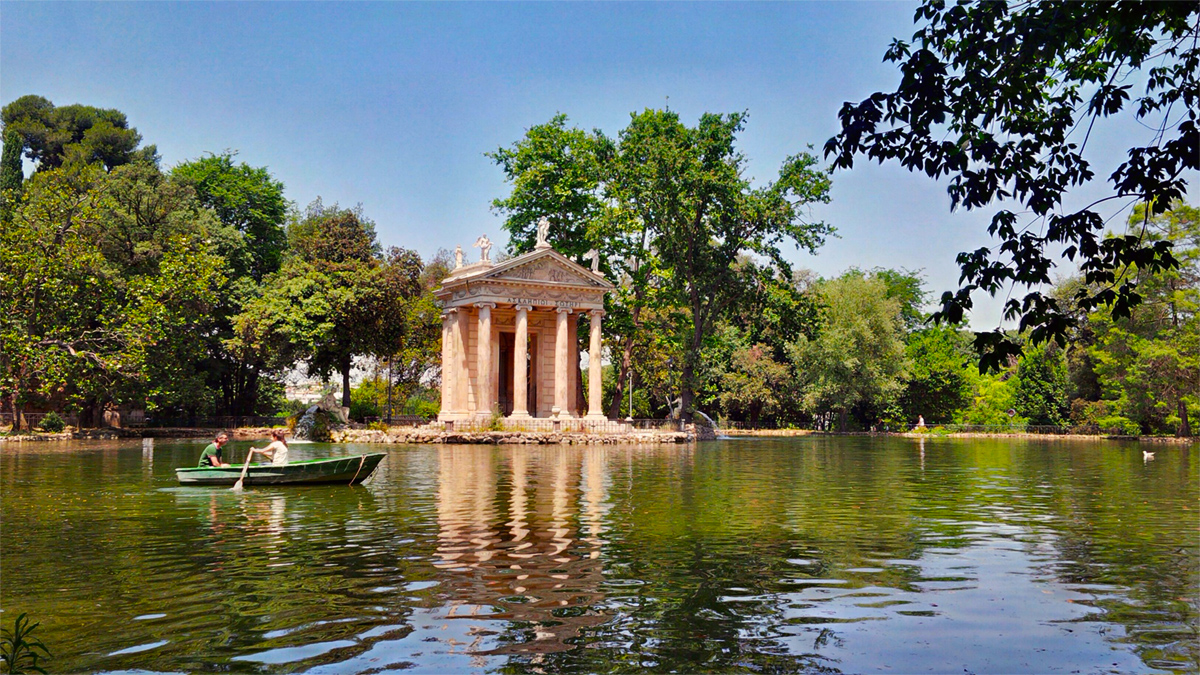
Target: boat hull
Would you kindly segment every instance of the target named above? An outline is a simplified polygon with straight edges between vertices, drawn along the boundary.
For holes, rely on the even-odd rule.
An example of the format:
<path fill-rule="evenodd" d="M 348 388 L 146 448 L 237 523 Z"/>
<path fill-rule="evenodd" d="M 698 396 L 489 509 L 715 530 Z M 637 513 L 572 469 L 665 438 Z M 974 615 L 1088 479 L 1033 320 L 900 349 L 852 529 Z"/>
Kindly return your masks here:
<path fill-rule="evenodd" d="M 368 454 L 315 460 L 303 460 L 280 466 L 268 464 L 251 464 L 247 471 L 243 486 L 340 483 L 350 485 L 360 484 L 370 476 L 384 457 L 385 453 Z M 192 467 L 175 469 L 180 485 L 197 486 L 233 486 L 242 475 L 243 465 L 234 465 L 227 467 Z"/>

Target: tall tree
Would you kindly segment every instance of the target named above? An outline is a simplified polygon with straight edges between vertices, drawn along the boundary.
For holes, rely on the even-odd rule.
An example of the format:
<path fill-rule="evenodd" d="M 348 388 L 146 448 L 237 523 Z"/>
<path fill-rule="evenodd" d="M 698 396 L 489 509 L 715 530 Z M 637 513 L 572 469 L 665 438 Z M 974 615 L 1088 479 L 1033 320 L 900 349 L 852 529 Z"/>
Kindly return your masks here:
<path fill-rule="evenodd" d="M 1029 419 L 1030 424 L 1041 425 L 1062 425 L 1067 420 L 1069 383 L 1064 352 L 1056 343 L 1050 342 L 1031 348 L 1020 359 L 1017 369 L 1017 382 L 1014 398 L 1014 407 L 1017 413 Z"/>
<path fill-rule="evenodd" d="M 811 339 L 801 335 L 792 348 L 790 356 L 798 381 L 804 407 L 811 415 L 832 414 L 838 418 L 839 427 L 846 429 L 848 414 L 855 408 L 872 413 L 872 417 L 859 420 L 864 425 L 875 423 L 874 416 L 887 410 L 900 392 L 909 365 L 905 356 L 899 300 L 887 297 L 886 286 L 880 279 L 853 270 L 836 279 L 822 282 L 815 288 L 825 305 L 821 327 L 817 335 Z"/>
<path fill-rule="evenodd" d="M 190 190 L 171 181 L 150 164 L 138 162 L 107 173 L 95 166 L 73 163 L 60 168 L 40 171 L 26 184 L 26 194 L 9 227 L 0 228 L 0 387 L 18 411 L 25 404 L 39 400 L 80 409 L 94 421 L 103 404 L 144 403 L 152 410 L 194 405 L 203 394 L 196 347 L 208 329 L 208 313 L 224 282 L 222 262 L 209 242 L 220 236 L 219 225 L 195 200 Z"/>
<path fill-rule="evenodd" d="M 0 221 L 7 223 L 11 222 L 11 212 L 19 198 L 24 180 L 22 161 L 22 142 L 19 134 L 12 130 L 5 129 L 3 135 L 3 151 L 0 157 Z"/>
<path fill-rule="evenodd" d="M 6 105 L 0 113 L 6 131 L 12 131 L 20 135 L 26 155 L 37 164 L 37 170 L 56 168 L 69 161 L 101 165 L 108 169 L 139 159 L 157 162 L 157 149 L 153 146 L 137 149 L 143 137 L 130 125 L 124 113 L 114 109 L 104 109 L 78 104 L 57 107 L 47 99 L 33 94 L 19 98 Z"/>
<path fill-rule="evenodd" d="M 1200 412 L 1200 210 L 1177 201 L 1169 210 L 1148 219 L 1150 238 L 1170 242 L 1181 264 L 1177 269 L 1149 273 L 1132 266 L 1121 273 L 1137 280 L 1144 302 L 1127 317 L 1119 318 L 1103 308 L 1088 314 L 1087 326 L 1092 343 L 1088 350 L 1102 389 L 1102 398 L 1112 403 L 1113 412 L 1139 426 L 1143 433 L 1160 433 L 1172 430 L 1179 436 L 1191 436 L 1193 429 L 1190 418 Z M 1138 222 L 1147 218 L 1140 205 L 1129 218 Z"/>
<path fill-rule="evenodd" d="M 972 371 L 975 367 L 970 349 L 969 334 L 949 326 L 931 327 L 909 334 L 906 343 L 906 355 L 911 366 L 899 400 L 900 411 L 906 422 L 913 423 L 920 415 L 930 422 L 950 422 L 960 410 L 970 405 L 973 389 Z"/>
<path fill-rule="evenodd" d="M 394 248 L 384 254 L 375 239 L 374 224 L 358 209 L 344 209 L 335 205 L 326 207 L 318 198 L 288 227 L 294 255 L 274 274 L 267 278 L 261 297 L 251 300 L 235 321 L 237 339 L 231 344 L 245 358 L 259 358 L 276 368 L 286 368 L 301 360 L 310 373 L 325 376 L 338 371 L 342 376 L 343 406 L 351 406 L 350 373 L 355 357 L 365 355 L 385 358 L 393 354 L 413 328 L 409 323 L 412 300 L 422 294 L 421 261 L 415 253 Z"/>
<path fill-rule="evenodd" d="M 786 240 L 813 253 L 833 229 L 821 222 L 806 219 L 809 205 L 828 202 L 830 182 L 827 173 L 816 168 L 817 160 L 805 152 L 786 159 L 776 180 L 756 189 L 744 175 L 744 157 L 735 150 L 736 135 L 744 126 L 745 114 L 703 115 L 695 128 L 685 127 L 673 111 L 648 110 L 636 116 L 621 136 L 622 154 L 636 159 L 635 168 L 625 179 L 635 208 L 650 225 L 652 247 L 657 250 L 663 266 L 671 271 L 665 284 L 690 312 L 690 333 L 681 370 L 682 411 L 689 415 L 697 387 L 698 360 L 706 339 L 744 290 L 735 262 L 749 252 L 765 257 L 787 275 L 790 268 L 778 245 Z"/>
<path fill-rule="evenodd" d="M 902 80 L 894 92 L 878 92 L 856 104 L 847 102 L 840 111 L 841 132 L 824 146 L 838 168 L 850 168 L 858 154 L 881 162 L 892 160 L 937 180 L 947 176 L 952 207 L 979 209 L 1004 201 L 987 228 L 1000 245 L 958 254 L 963 283 L 956 293 L 944 293 L 937 317 L 957 324 L 972 307 L 976 290 L 995 295 L 1007 286 L 1024 287 L 1026 293 L 1005 301 L 1005 317 L 1017 318 L 1035 345 L 1053 338 L 1063 344 L 1076 318 L 1041 288 L 1050 284 L 1055 252 L 1078 263 L 1085 279 L 1076 302 L 1085 310 L 1108 304 L 1116 317 L 1127 317 L 1140 298 L 1135 282 L 1117 273 L 1133 263 L 1150 273 L 1178 265 L 1167 243 L 1146 238 L 1144 222 L 1126 236 L 1102 238 L 1108 204 L 1150 203 L 1152 216 L 1186 193 L 1186 171 L 1200 169 L 1200 10 L 1195 3 L 1058 3 L 924 0 L 914 16 L 919 27 L 911 41 L 894 40 L 884 58 L 899 65 Z M 1150 129 L 1144 142 L 1130 146 L 1127 157 L 1110 176 L 1112 194 L 1078 210 L 1064 206 L 1069 190 L 1094 179 L 1094 170 L 1084 154 L 1094 126 L 1122 113 L 1132 103 L 1136 120 Z M 981 368 L 996 368 L 1021 349 L 1019 342 L 998 329 L 975 333 Z M 1131 97 L 1132 82 L 1145 81 L 1144 91 Z"/>
<path fill-rule="evenodd" d="M 216 394 L 215 409 L 219 414 L 252 415 L 260 413 L 260 389 L 268 384 L 262 378 L 267 364 L 258 358 L 241 358 L 227 346 L 234 338 L 233 319 L 250 300 L 261 294 L 261 284 L 266 277 L 278 270 L 287 247 L 287 234 L 283 226 L 288 208 L 283 185 L 272 177 L 268 169 L 235 162 L 233 153 L 226 152 L 182 163 L 171 171 L 172 177 L 194 190 L 198 200 L 214 214 L 224 226 L 225 235 L 217 241 L 218 249 L 227 262 L 228 290 L 213 311 L 215 329 L 206 336 L 208 348 L 204 366 L 208 376 L 208 385 Z"/>
<path fill-rule="evenodd" d="M 685 126 L 671 110 L 648 110 L 636 114 L 614 142 L 600 134 L 566 129 L 564 116 L 530 130 L 522 141 L 493 155 L 515 187 L 511 196 L 494 204 L 507 214 L 506 226 L 516 239 L 515 252 L 527 247 L 533 223 L 543 214 L 563 220 L 555 243 L 570 255 L 597 248 L 605 259 L 604 269 L 621 282 L 605 322 L 610 334 L 621 335 L 623 347 L 612 414 L 631 366 L 643 310 L 650 305 L 683 307 L 689 324 L 683 350 L 680 391 L 685 414 L 690 414 L 697 386 L 697 360 L 705 341 L 738 297 L 744 296 L 746 276 L 735 265 L 743 256 L 754 253 L 769 260 L 786 276 L 791 273 L 779 247 L 785 240 L 812 252 L 833 229 L 807 218 L 807 206 L 828 201 L 829 178 L 810 154 L 802 153 L 786 160 L 776 181 L 755 189 L 744 175 L 745 160 L 735 149 L 736 135 L 743 127 L 745 114 L 704 115 L 695 127 Z"/>

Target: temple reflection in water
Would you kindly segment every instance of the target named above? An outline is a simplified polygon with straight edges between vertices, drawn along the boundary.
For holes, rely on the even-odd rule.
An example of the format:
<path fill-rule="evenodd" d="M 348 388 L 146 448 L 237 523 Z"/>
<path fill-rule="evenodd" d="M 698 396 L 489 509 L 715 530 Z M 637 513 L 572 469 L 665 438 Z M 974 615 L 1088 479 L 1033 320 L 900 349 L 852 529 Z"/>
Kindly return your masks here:
<path fill-rule="evenodd" d="M 604 518 L 610 489 L 609 454 L 625 452 L 599 448 L 581 450 L 562 447 L 518 448 L 504 456 L 474 446 L 441 448 L 437 510 L 440 529 L 436 565 L 446 573 L 439 575 L 448 618 L 473 618 L 514 622 L 512 626 L 526 628 L 527 637 L 480 654 L 548 653 L 573 648 L 567 641 L 578 636 L 581 630 L 602 624 L 609 618 L 595 608 L 603 601 L 601 548 L 604 543 Z"/>

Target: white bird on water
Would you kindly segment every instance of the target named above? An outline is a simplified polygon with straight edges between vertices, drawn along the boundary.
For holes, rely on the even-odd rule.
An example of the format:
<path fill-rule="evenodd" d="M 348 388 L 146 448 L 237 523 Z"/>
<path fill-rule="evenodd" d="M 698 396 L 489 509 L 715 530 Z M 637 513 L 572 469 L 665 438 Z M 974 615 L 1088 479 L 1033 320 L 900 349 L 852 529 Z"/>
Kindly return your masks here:
<path fill-rule="evenodd" d="M 1154 459 L 1155 453 L 1149 451 L 1143 450 L 1143 458 L 1144 462 L 1149 461 Z"/>

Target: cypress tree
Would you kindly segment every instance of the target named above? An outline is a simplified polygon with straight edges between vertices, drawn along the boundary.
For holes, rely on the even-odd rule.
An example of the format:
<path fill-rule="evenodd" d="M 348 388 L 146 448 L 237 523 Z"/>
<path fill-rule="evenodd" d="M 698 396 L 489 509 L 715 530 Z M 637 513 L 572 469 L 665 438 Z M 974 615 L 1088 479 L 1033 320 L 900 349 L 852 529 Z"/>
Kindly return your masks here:
<path fill-rule="evenodd" d="M 24 177 L 21 156 L 23 149 L 22 137 L 14 131 L 5 130 L 3 137 L 3 150 L 0 154 L 0 220 L 7 223 L 11 221 L 12 206 L 18 201 L 22 191 Z"/>
<path fill-rule="evenodd" d="M 0 157 L 0 190 L 20 190 L 23 183 L 22 153 L 23 145 L 21 135 L 15 131 L 6 130 L 3 136 L 3 151 Z"/>

